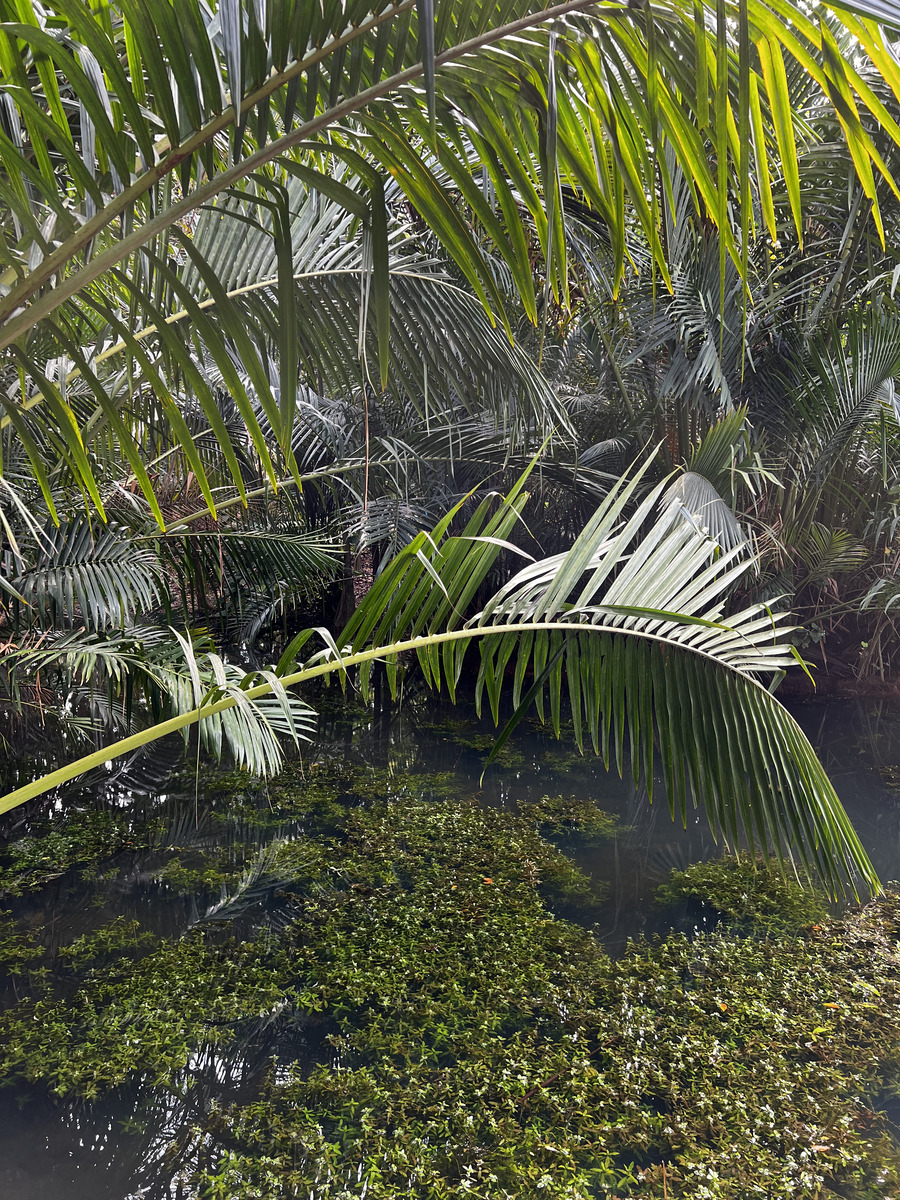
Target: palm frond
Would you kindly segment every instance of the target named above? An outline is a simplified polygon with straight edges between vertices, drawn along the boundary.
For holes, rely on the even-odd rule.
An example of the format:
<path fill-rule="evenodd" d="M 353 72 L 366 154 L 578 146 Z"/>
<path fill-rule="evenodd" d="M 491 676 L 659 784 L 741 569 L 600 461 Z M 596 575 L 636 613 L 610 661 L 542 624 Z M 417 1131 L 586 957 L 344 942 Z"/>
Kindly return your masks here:
<path fill-rule="evenodd" d="M 552 722 L 559 731 L 563 696 L 567 696 L 578 742 L 586 735 L 606 762 L 626 767 L 653 792 L 654 740 L 658 738 L 671 813 L 686 821 L 689 803 L 702 802 L 713 830 L 734 846 L 746 841 L 798 857 L 838 887 L 840 879 L 856 875 L 874 884 L 871 869 L 835 792 L 798 725 L 765 685 L 795 662 L 791 648 L 783 643 L 784 619 L 760 604 L 726 617 L 725 597 L 749 566 L 685 523 L 662 519 L 647 533 L 645 528 L 666 485 L 660 484 L 629 512 L 637 481 L 631 481 L 608 496 L 569 552 L 525 567 L 447 643 L 437 630 L 456 625 L 456 600 L 464 580 L 447 568 L 460 549 L 453 539 L 431 554 L 424 543 L 414 543 L 387 569 L 347 630 L 355 653 L 372 636 L 383 644 L 397 638 L 416 648 L 423 671 L 435 687 L 446 681 L 453 693 L 459 681 L 466 647 L 477 639 L 481 655 L 478 687 L 498 720 L 502 695 L 509 690 L 517 712 L 505 732 L 548 692 Z M 426 555 L 436 580 L 416 564 Z"/>
<path fill-rule="evenodd" d="M 0 811 L 12 807 L 102 761 L 194 723 L 213 720 L 211 740 L 215 747 L 228 732 L 218 718 L 234 709 L 247 717 L 251 703 L 274 693 L 288 722 L 284 688 L 310 679 L 359 667 L 364 689 L 376 660 L 386 661 L 392 686 L 397 684 L 400 655 L 414 649 L 428 682 L 457 692 L 467 645 L 479 643 L 481 659 L 478 687 L 498 718 L 502 693 L 510 686 L 517 719 L 549 690 L 551 718 L 558 731 L 565 681 L 578 741 L 587 733 L 601 755 L 652 787 L 654 742 L 658 735 L 670 810 L 686 819 L 689 803 L 702 802 L 712 827 L 732 845 L 743 839 L 786 856 L 796 856 L 837 889 L 856 880 L 876 889 L 878 882 L 831 784 L 799 726 L 764 684 L 793 663 L 791 649 L 779 641 L 782 620 L 760 604 L 726 617 L 726 594 L 748 567 L 683 522 L 651 521 L 666 481 L 635 502 L 640 476 L 610 492 L 569 552 L 525 567 L 472 619 L 464 613 L 515 526 L 524 500 L 523 479 L 505 500 L 485 500 L 458 536 L 447 536 L 454 513 L 400 552 L 376 581 L 345 631 L 346 649 L 340 650 L 326 634 L 326 649 L 300 665 L 295 659 L 316 631 L 300 634 L 283 657 L 278 674 L 241 684 L 210 656 L 216 687 L 206 696 L 197 670 L 183 687 L 192 688 L 198 707 L 44 777 L 0 799 Z M 240 729 L 260 759 L 272 763 L 267 737 L 259 726 Z"/>
<path fill-rule="evenodd" d="M 889 91 L 900 94 L 893 49 L 870 16 L 815 22 L 802 3 L 743 0 L 688 6 L 676 0 L 645 6 L 608 6 L 577 0 L 536 7 L 525 0 L 479 0 L 447 7 L 424 31 L 412 0 L 302 6 L 289 22 L 242 0 L 221 11 L 193 4 L 176 18 L 168 0 L 92 8 L 58 0 L 25 0 L 3 8 L 2 200 L 10 216 L 0 228 L 0 348 L 8 348 L 13 388 L 0 390 L 3 422 L 19 434 L 50 512 L 54 493 L 26 416 L 39 408 L 61 471 L 101 516 L 105 502 L 85 440 L 91 432 L 49 365 L 65 358 L 74 363 L 94 395 L 105 427 L 162 525 L 151 476 L 140 456 L 146 429 L 124 396 L 114 403 L 96 361 L 118 341 L 126 343 L 127 370 L 145 377 L 163 426 L 214 513 L 214 489 L 178 401 L 186 393 L 200 407 L 238 491 L 244 486 L 241 463 L 206 383 L 169 318 L 180 304 L 228 384 L 265 473 L 289 472 L 303 322 L 291 291 L 294 225 L 288 197 L 290 177 L 297 177 L 363 224 L 366 244 L 362 339 L 373 377 L 387 383 L 389 354 L 405 387 L 417 364 L 403 343 L 424 339 L 433 300 L 419 300 L 422 319 L 406 329 L 393 294 L 408 285 L 387 267 L 387 209 L 403 204 L 454 265 L 467 303 L 481 305 L 490 339 L 493 319 L 511 334 L 509 292 L 517 295 L 531 324 L 540 324 L 537 294 L 568 307 L 565 196 L 573 196 L 607 234 L 614 293 L 626 267 L 628 234 L 638 228 L 662 279 L 670 281 L 658 206 L 680 170 L 693 210 L 720 229 L 719 286 L 728 260 L 743 278 L 756 187 L 771 240 L 778 234 L 771 182 L 780 176 L 798 239 L 805 229 L 797 157 L 807 133 L 790 112 L 798 78 L 829 108 L 879 237 L 885 227 L 880 191 L 897 187 L 870 123 L 898 145 L 900 126 L 860 65 L 864 56 L 881 71 Z M 219 295 L 213 317 L 180 275 L 188 264 L 214 287 L 196 214 L 241 196 L 271 223 L 282 307 L 276 372 Z M 265 437 L 230 352 L 237 344 L 275 440 Z M 693 372 L 720 385 L 729 373 L 718 369 L 708 328 Z M 857 11 L 880 11 L 881 0 L 860 0 Z M 463 374 L 465 345 L 454 348 L 457 375 Z M 740 232 L 730 224 L 734 205 L 741 212 Z M 536 287 L 535 248 L 545 271 Z M 153 345 L 145 345 L 144 328 L 155 326 Z M 718 83 L 703 64 L 719 62 Z"/>
<path fill-rule="evenodd" d="M 677 477 L 665 493 L 665 501 L 673 506 L 675 511 L 688 521 L 696 522 L 699 528 L 708 532 L 723 550 L 728 551 L 749 545 L 747 537 L 736 515 L 709 480 L 702 475 L 692 471 L 687 471 Z"/>
<path fill-rule="evenodd" d="M 763 468 L 758 455 L 751 451 L 746 408 L 742 406 L 725 413 L 692 448 L 683 474 L 679 475 L 666 491 L 664 497 L 665 503 L 674 504 L 686 519 L 695 521 L 713 537 L 725 551 L 749 546 L 747 536 L 733 509 L 742 485 L 753 495 L 764 480 L 774 481 L 774 477 Z"/>
<path fill-rule="evenodd" d="M 94 630 L 127 626 L 138 615 L 152 609 L 159 601 L 162 591 L 159 564 L 152 550 L 134 545 L 121 529 L 111 526 L 93 528 L 88 520 L 82 519 L 43 530 L 37 561 L 26 570 L 12 576 L 9 583 L 29 605 L 40 622 L 70 626 L 83 622 L 87 628 Z"/>
<path fill-rule="evenodd" d="M 172 630 L 182 650 L 182 664 L 170 663 L 157 668 L 160 681 L 170 695 L 176 713 L 183 714 L 195 708 L 217 708 L 199 727 L 204 746 L 218 759 L 226 746 L 239 766 L 264 777 L 277 773 L 285 757 L 278 736 L 288 737 L 297 746 L 301 740 L 308 740 L 315 724 L 316 713 L 297 696 L 288 692 L 274 671 L 266 670 L 246 672 L 208 649 L 199 654 L 192 639 Z M 263 683 L 263 695 L 254 695 L 254 687 Z"/>
<path fill-rule="evenodd" d="M 819 522 L 813 522 L 809 527 L 801 530 L 799 537 L 793 537 L 788 533 L 801 564 L 799 586 L 820 586 L 835 575 L 860 569 L 868 557 L 868 551 L 865 545 L 847 531 L 828 527 Z"/>

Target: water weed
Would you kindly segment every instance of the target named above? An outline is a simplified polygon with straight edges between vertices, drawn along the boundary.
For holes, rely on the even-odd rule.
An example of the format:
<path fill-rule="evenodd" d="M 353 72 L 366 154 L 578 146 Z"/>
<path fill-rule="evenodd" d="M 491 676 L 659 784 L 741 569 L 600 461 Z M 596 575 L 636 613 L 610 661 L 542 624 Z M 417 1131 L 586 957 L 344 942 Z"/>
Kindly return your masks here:
<path fill-rule="evenodd" d="M 698 901 L 735 924 L 768 931 L 792 931 L 823 921 L 829 915 L 825 896 L 811 883 L 802 884 L 782 870 L 777 861 L 755 858 L 745 853 L 692 864 L 684 870 L 673 871 L 669 879 L 657 890 L 657 900 L 667 905 L 686 900 Z"/>
<path fill-rule="evenodd" d="M 554 914 L 574 896 L 592 897 L 592 884 L 549 838 L 583 826 L 593 837 L 615 830 L 593 805 L 554 796 L 506 810 L 443 797 L 423 780 L 375 776 L 368 796 L 361 776 L 329 766 L 294 784 L 301 828 L 273 847 L 269 868 L 279 893 L 258 906 L 255 929 L 242 938 L 198 929 L 175 941 L 154 941 L 134 923 L 119 921 L 70 945 L 57 969 L 32 979 L 29 993 L 0 1016 L 0 1065 L 5 1079 L 88 1099 L 131 1082 L 183 1092 L 203 1055 L 234 1052 L 262 1028 L 316 1029 L 318 1052 L 284 1056 L 272 1041 L 270 1066 L 252 1097 L 211 1106 L 193 1130 L 195 1150 L 180 1172 L 182 1194 L 202 1200 L 391 1200 L 406 1194 L 437 1200 L 663 1200 L 884 1199 L 900 1186 L 896 1148 L 877 1112 L 877 1098 L 897 1081 L 900 1058 L 900 896 L 889 895 L 841 921 L 825 919 L 820 900 L 754 863 L 735 858 L 674 874 L 667 894 L 705 899 L 730 918 L 711 933 L 632 943 L 621 959 L 611 959 L 590 929 Z M 33 946 L 19 941 L 10 922 L 10 961 L 25 964 Z M 750 920 L 762 925 L 765 938 L 748 934 Z"/>
<path fill-rule="evenodd" d="M 120 851 L 151 846 L 156 842 L 160 826 L 158 821 L 137 817 L 123 811 L 85 809 L 68 811 L 59 819 L 39 823 L 28 834 L 5 847 L 0 858 L 0 896 L 19 896 L 38 889 L 76 866 L 96 866 Z"/>

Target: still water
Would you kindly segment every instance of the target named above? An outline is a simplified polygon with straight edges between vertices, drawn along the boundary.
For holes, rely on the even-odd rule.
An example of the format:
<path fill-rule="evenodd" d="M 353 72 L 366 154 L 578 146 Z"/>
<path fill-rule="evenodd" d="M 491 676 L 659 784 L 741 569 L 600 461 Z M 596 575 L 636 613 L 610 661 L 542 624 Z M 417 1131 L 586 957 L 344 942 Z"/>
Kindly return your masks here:
<path fill-rule="evenodd" d="M 592 842 L 568 838 L 563 847 L 583 871 L 607 885 L 604 901 L 591 912 L 591 921 L 613 954 L 630 938 L 664 932 L 677 917 L 654 904 L 654 891 L 670 871 L 719 852 L 699 812 L 683 827 L 672 822 L 661 791 L 651 806 L 645 793 L 532 725 L 522 727 L 497 764 L 483 770 L 491 730 L 469 711 L 420 700 L 376 721 L 364 711 L 337 705 L 323 712 L 317 741 L 303 752 L 306 763 L 329 760 L 355 765 L 389 780 L 421 776 L 425 794 L 434 773 L 461 795 L 476 794 L 485 805 L 505 807 L 551 795 L 589 797 L 619 821 L 616 835 Z M 233 1054 L 200 1053 L 191 1064 L 178 1092 L 135 1085 L 96 1103 L 56 1103 L 38 1088 L 23 1092 L 0 1088 L 0 1196 L 28 1200 L 160 1200 L 181 1195 L 178 1174 L 212 1105 L 250 1096 L 273 1056 L 286 1062 L 311 1048 L 279 1043 L 264 1031 Z M 138 763 L 114 784 L 63 798 L 62 807 L 96 803 L 116 811 L 141 812 L 154 820 L 156 832 L 151 846 L 124 848 L 92 869 L 75 868 L 18 897 L 0 897 L 0 905 L 40 939 L 49 954 L 121 916 L 164 938 L 174 938 L 199 923 L 225 919 L 248 931 L 266 923 L 272 893 L 248 891 L 245 904 L 225 904 L 209 886 L 186 887 L 165 876 L 166 846 L 193 847 L 197 861 L 228 861 L 229 846 L 256 836 L 262 845 L 272 834 L 251 825 L 242 831 L 214 819 L 215 788 L 206 774 L 196 784 L 179 764 L 177 745 L 148 762 Z M 900 877 L 900 707 L 879 701 L 796 704 L 793 711 L 816 747 L 883 882 Z M 29 832 L 19 816 L 7 832 L 13 842 Z M 247 785 L 247 798 L 265 808 L 264 790 Z M 14 999 L 15 980 L 6 994 Z"/>

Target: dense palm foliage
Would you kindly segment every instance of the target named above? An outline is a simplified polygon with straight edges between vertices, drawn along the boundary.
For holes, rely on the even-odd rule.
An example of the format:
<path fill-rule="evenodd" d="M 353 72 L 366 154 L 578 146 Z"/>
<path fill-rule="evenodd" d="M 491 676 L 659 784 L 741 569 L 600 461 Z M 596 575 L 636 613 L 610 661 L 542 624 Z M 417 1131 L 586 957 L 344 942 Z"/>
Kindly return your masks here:
<path fill-rule="evenodd" d="M 685 821 L 691 797 L 702 796 L 712 827 L 729 840 L 788 847 L 837 887 L 849 877 L 877 883 L 839 801 L 801 730 L 762 683 L 792 664 L 790 648 L 778 645 L 779 621 L 761 604 L 723 618 L 723 599 L 747 566 L 736 551 L 721 556 L 715 542 L 669 506 L 648 536 L 640 536 L 661 500 L 663 483 L 633 503 L 641 477 L 611 489 L 569 551 L 523 567 L 468 621 L 463 616 L 522 512 L 526 497 L 520 485 L 498 505 L 487 497 L 457 535 L 446 536 L 456 512 L 446 516 L 430 534 L 419 534 L 385 569 L 342 632 L 343 653 L 326 631 L 303 631 L 288 646 L 276 671 L 229 682 L 223 668 L 212 692 L 196 696 L 197 707 L 150 730 L 135 734 L 8 796 L 1 803 L 7 808 L 161 735 L 198 722 L 220 740 L 223 732 L 252 762 L 265 765 L 271 754 L 252 720 L 252 707 L 260 698 L 279 699 L 283 721 L 296 737 L 299 731 L 286 687 L 358 668 L 363 694 L 368 694 L 374 665 L 384 661 L 395 692 L 400 656 L 415 651 L 426 679 L 455 693 L 469 644 L 477 643 L 481 655 L 476 693 L 486 692 L 496 720 L 511 665 L 514 712 L 498 744 L 535 700 L 541 709 L 548 690 L 553 724 L 559 729 L 563 675 L 579 744 L 587 732 L 595 750 L 621 767 L 628 756 L 635 782 L 645 778 L 652 796 L 654 731 L 659 731 L 666 788 L 672 813 Z M 326 647 L 302 663 L 299 656 L 316 632 Z"/>
<path fill-rule="evenodd" d="M 8 0 L 0 8 L 0 310 L 4 672 L 6 740 L 24 749 L 35 730 L 95 738 L 97 753 L 7 797 L 6 808 L 108 758 L 199 720 L 206 740 L 262 771 L 278 765 L 277 731 L 301 738 L 309 713 L 289 685 L 386 660 L 393 680 L 402 646 L 417 648 L 426 678 L 456 688 L 472 641 L 495 717 L 507 682 L 516 707 L 549 696 L 554 721 L 565 693 L 580 736 L 649 780 L 656 739 L 674 812 L 699 795 L 722 833 L 787 844 L 830 876 L 869 872 L 831 788 L 797 728 L 763 685 L 789 666 L 788 627 L 801 623 L 801 642 L 840 628 L 867 644 L 858 668 L 884 665 L 899 587 L 894 580 L 897 327 L 894 311 L 900 87 L 887 6 L 868 0 L 835 11 L 770 0 L 630 4 L 488 0 L 298 4 L 280 0 L 153 2 Z M 303 621 L 329 629 L 318 660 L 295 662 L 312 634 L 289 637 Z M 262 667 L 277 639 L 290 644 L 276 672 Z"/>

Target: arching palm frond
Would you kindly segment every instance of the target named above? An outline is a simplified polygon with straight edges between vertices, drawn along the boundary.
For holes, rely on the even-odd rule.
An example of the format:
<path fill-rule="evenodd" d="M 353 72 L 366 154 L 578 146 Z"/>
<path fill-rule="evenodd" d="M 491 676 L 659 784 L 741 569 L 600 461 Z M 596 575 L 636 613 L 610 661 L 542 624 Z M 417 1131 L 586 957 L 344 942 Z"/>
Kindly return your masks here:
<path fill-rule="evenodd" d="M 316 717 L 315 712 L 296 695 L 288 692 L 274 671 L 262 670 L 248 673 L 209 650 L 198 651 L 191 639 L 172 630 L 184 655 L 180 662 L 168 662 L 157 667 L 159 678 L 170 697 L 175 713 L 182 714 L 196 707 L 214 707 L 224 699 L 229 701 L 200 726 L 200 734 L 207 749 L 219 759 L 226 746 L 237 764 L 264 776 L 276 774 L 285 757 L 278 735 L 288 737 L 295 745 L 309 739 Z M 253 695 L 254 684 L 265 683 L 263 695 Z"/>
<path fill-rule="evenodd" d="M 168 717 L 175 720 L 199 706 L 228 696 L 230 703 L 200 730 L 205 744 L 219 758 L 226 748 L 237 763 L 265 776 L 277 772 L 283 760 L 282 736 L 296 743 L 307 739 L 316 714 L 297 696 L 287 693 L 272 671 L 247 672 L 216 654 L 204 633 L 181 634 L 172 629 L 147 625 L 100 633 L 82 629 L 62 634 L 52 634 L 8 654 L 4 661 L 4 683 L 9 697 L 14 701 L 37 679 L 44 685 L 43 706 L 60 714 L 63 729 L 85 727 L 81 714 L 90 713 L 94 734 L 131 728 Z M 264 696 L 246 695 L 247 689 L 260 680 L 267 680 Z"/>
<path fill-rule="evenodd" d="M 387 230 L 392 186 L 454 264 L 469 296 L 511 330 L 505 286 L 515 290 L 531 323 L 539 324 L 538 299 L 569 303 L 563 195 L 576 195 L 608 233 L 615 287 L 625 269 L 627 231 L 639 228 L 663 279 L 669 271 L 658 219 L 658 197 L 672 188 L 667 146 L 687 180 L 694 209 L 722 231 L 722 256 L 744 275 L 755 184 L 770 239 L 778 234 L 770 184 L 780 169 L 798 237 L 804 227 L 796 152 L 804 131 L 791 120 L 791 77 L 807 76 L 833 112 L 879 231 L 884 227 L 877 182 L 891 173 L 867 126 L 873 119 L 893 142 L 900 142 L 900 127 L 857 67 L 862 52 L 900 92 L 892 50 L 873 19 L 814 21 L 802 3 L 781 3 L 777 15 L 764 0 L 612 6 L 585 0 L 471 0 L 434 7 L 403 0 L 372 6 L 370 0 L 298 5 L 290 22 L 248 0 L 174 10 L 168 0 L 88 6 L 52 0 L 3 5 L 0 162 L 7 219 L 2 226 L 0 340 L 9 371 L 0 407 L 23 441 L 31 436 L 25 413 L 38 407 L 71 480 L 102 516 L 105 501 L 84 441 L 86 427 L 49 364 L 68 358 L 91 388 L 109 432 L 162 525 L 151 476 L 141 458 L 147 425 L 110 400 L 95 361 L 118 340 L 126 341 L 129 365 L 147 377 L 163 422 L 214 512 L 213 490 L 170 383 L 180 371 L 222 446 L 236 488 L 242 488 L 240 465 L 217 416 L 215 398 L 186 354 L 183 335 L 167 323 L 175 299 L 189 309 L 196 336 L 230 385 L 263 468 L 272 481 L 289 461 L 301 324 L 285 298 L 277 383 L 246 337 L 241 355 L 275 439 L 268 445 L 229 354 L 242 332 L 223 310 L 210 316 L 178 275 L 189 258 L 208 286 L 214 277 L 192 237 L 199 211 L 245 191 L 273 215 L 283 298 L 292 264 L 286 182 L 291 173 L 319 190 L 366 227 L 377 371 L 383 387 L 390 377 L 392 309 Z M 51 510 L 52 492 L 47 465 L 31 454 L 29 460 Z M 157 325 L 152 346 L 138 336 L 140 326 Z M 735 200 L 741 219 L 740 237 L 729 221 Z M 716 85 L 705 63 L 723 66 Z"/>
<path fill-rule="evenodd" d="M 422 497 L 402 498 L 396 495 L 381 495 L 364 507 L 356 505 L 347 511 L 348 523 L 348 532 L 360 551 L 379 546 L 381 565 L 390 560 L 428 524 L 428 514 L 434 507 L 433 500 L 430 504 Z"/>
<path fill-rule="evenodd" d="M 781 621 L 760 605 L 726 616 L 727 593 L 748 567 L 686 523 L 654 518 L 665 480 L 637 502 L 639 476 L 607 495 L 570 552 L 525 566 L 472 618 L 466 612 L 500 551 L 509 547 L 525 498 L 522 480 L 505 499 L 485 498 L 459 535 L 449 536 L 452 512 L 428 535 L 419 535 L 386 566 L 343 632 L 341 650 L 326 636 L 326 649 L 302 664 L 295 660 L 316 631 L 299 634 L 283 657 L 277 676 L 245 680 L 239 696 L 223 675 L 210 702 L 61 769 L 0 799 L 1 812 L 102 762 L 175 731 L 311 679 L 359 668 L 365 690 L 375 661 L 385 660 L 391 685 L 396 687 L 402 654 L 414 650 L 427 681 L 457 694 L 467 647 L 476 642 L 481 653 L 477 693 L 486 695 L 496 719 L 507 690 L 516 708 L 514 721 L 549 692 L 551 718 L 558 730 L 563 699 L 567 694 L 579 742 L 586 734 L 600 754 L 652 787 L 656 736 L 671 811 L 684 819 L 691 802 L 702 803 L 713 828 L 733 844 L 742 839 L 798 858 L 837 889 L 856 879 L 875 889 L 878 882 L 836 794 L 799 726 L 766 686 L 795 660 L 780 639 Z"/>
<path fill-rule="evenodd" d="M 321 534 L 294 528 L 257 527 L 250 525 L 242 527 L 168 534 L 165 541 L 171 554 L 172 543 L 179 543 L 186 537 L 190 539 L 189 547 L 180 549 L 195 563 L 201 558 L 206 565 L 209 578 L 223 588 L 274 587 L 280 584 L 300 588 L 304 586 L 314 588 L 318 581 L 327 581 L 334 572 L 338 551 L 331 540 Z"/>
<path fill-rule="evenodd" d="M 237 644 L 251 646 L 268 624 L 328 588 L 338 569 L 340 552 L 336 541 L 320 532 L 311 532 L 296 521 L 273 522 L 267 527 L 248 525 L 211 531 L 173 532 L 162 539 L 166 556 L 180 580 L 182 594 L 191 590 L 192 581 L 198 585 L 218 629 Z"/>
<path fill-rule="evenodd" d="M 791 539 L 800 564 L 799 576 L 796 586 L 818 587 L 834 576 L 859 569 L 866 562 L 868 551 L 865 545 L 845 530 L 830 528 L 814 521 L 808 528 L 799 531 L 799 537 Z"/>
<path fill-rule="evenodd" d="M 229 321 L 242 321 L 276 361 L 289 349 L 285 341 L 285 322 L 296 321 L 296 348 L 305 385 L 335 397 L 360 393 L 363 384 L 378 376 L 380 318 L 371 295 L 372 264 L 369 238 L 343 206 L 291 177 L 283 184 L 287 246 L 267 209 L 256 220 L 253 197 L 232 198 L 200 215 L 191 245 L 204 262 L 202 276 L 192 261 L 183 280 L 204 306 L 229 305 L 235 310 Z M 387 369 L 384 391 L 396 402 L 414 401 L 427 422 L 460 405 L 492 414 L 497 424 L 521 440 L 522 426 L 536 425 L 544 431 L 567 428 L 568 420 L 553 391 L 529 356 L 493 322 L 477 299 L 418 249 L 404 209 L 389 205 L 386 237 Z M 290 278 L 279 271 L 282 248 L 291 256 Z"/>
<path fill-rule="evenodd" d="M 766 687 L 766 680 L 792 666 L 794 653 L 780 640 L 784 621 L 761 604 L 725 617 L 726 595 L 749 566 L 734 553 L 719 555 L 710 539 L 685 523 L 659 519 L 649 534 L 643 533 L 666 486 L 661 483 L 634 507 L 634 482 L 619 487 L 602 503 L 570 552 L 524 567 L 471 622 L 456 616 L 468 579 L 462 541 L 454 540 L 428 559 L 442 586 L 433 585 L 414 559 L 428 550 L 415 544 L 386 571 L 345 633 L 357 651 L 367 639 L 383 643 L 399 637 L 424 643 L 418 653 L 425 675 L 438 687 L 442 678 L 454 689 L 459 679 L 466 647 L 477 639 L 482 654 L 477 692 L 486 694 L 496 720 L 507 688 L 517 711 L 510 726 L 548 692 L 552 720 L 558 731 L 563 695 L 568 699 L 578 741 L 586 734 L 607 763 L 613 758 L 621 771 L 626 761 L 652 794 L 656 733 L 670 808 L 685 821 L 688 803 L 702 801 L 712 827 L 734 845 L 742 838 L 796 853 L 832 880 L 858 871 L 871 880 L 869 867 L 838 799 L 797 724 Z M 457 633 L 441 650 L 429 644 L 429 635 L 449 625 Z"/>

